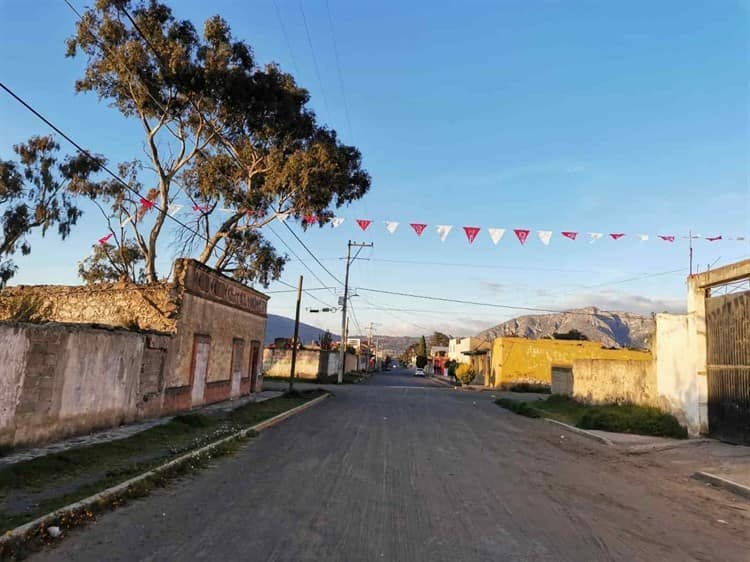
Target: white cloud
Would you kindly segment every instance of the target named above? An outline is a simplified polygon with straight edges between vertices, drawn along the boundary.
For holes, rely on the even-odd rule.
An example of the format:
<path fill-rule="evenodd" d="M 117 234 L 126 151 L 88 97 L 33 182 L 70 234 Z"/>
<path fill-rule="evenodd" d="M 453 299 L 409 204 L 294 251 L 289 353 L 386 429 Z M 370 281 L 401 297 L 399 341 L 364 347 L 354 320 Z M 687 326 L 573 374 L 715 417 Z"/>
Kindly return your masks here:
<path fill-rule="evenodd" d="M 596 293 L 583 293 L 564 301 L 562 307 L 567 308 L 578 308 L 594 306 L 603 310 L 623 312 L 631 312 L 646 315 L 663 312 L 686 313 L 686 304 L 684 299 L 664 298 L 655 298 L 617 291 L 603 291 Z"/>

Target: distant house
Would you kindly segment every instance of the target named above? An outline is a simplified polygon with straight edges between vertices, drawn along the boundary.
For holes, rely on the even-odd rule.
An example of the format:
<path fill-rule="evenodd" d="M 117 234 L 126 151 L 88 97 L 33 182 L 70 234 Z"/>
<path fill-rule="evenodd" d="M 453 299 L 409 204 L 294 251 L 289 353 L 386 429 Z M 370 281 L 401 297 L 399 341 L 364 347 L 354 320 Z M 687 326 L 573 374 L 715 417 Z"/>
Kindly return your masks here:
<path fill-rule="evenodd" d="M 471 361 L 470 356 L 465 353 L 479 349 L 486 341 L 476 337 L 458 337 L 449 339 L 448 352 L 448 359 L 460 363 L 470 363 Z"/>

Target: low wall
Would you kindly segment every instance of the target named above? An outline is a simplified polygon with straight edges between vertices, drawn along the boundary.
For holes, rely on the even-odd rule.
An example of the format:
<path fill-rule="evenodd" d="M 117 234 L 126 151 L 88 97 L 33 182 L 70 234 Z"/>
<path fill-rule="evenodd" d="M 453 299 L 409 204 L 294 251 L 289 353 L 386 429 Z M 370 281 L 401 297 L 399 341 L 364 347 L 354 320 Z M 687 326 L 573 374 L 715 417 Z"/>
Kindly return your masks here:
<path fill-rule="evenodd" d="M 338 374 L 340 357 L 339 352 L 335 351 L 303 350 L 298 350 L 296 361 L 296 376 L 302 379 L 315 379 L 321 376 L 333 376 Z M 279 377 L 290 377 L 292 350 L 283 350 L 265 349 L 263 353 L 263 371 L 265 375 Z M 347 352 L 345 363 L 347 372 L 366 368 L 366 359 Z"/>
<path fill-rule="evenodd" d="M 171 336 L 98 328 L 85 325 L 2 323 L 0 327 L 0 365 L 2 369 L 0 380 L 0 445 L 13 446 L 34 444 L 87 432 L 97 428 L 112 427 L 141 418 L 157 416 L 161 412 L 164 374 L 163 368 Z"/>
<path fill-rule="evenodd" d="M 592 403 L 615 403 L 630 402 L 643 405 L 660 406 L 657 389 L 655 369 L 652 361 L 629 360 L 581 359 L 573 362 L 573 370 L 572 393 L 575 398 Z"/>

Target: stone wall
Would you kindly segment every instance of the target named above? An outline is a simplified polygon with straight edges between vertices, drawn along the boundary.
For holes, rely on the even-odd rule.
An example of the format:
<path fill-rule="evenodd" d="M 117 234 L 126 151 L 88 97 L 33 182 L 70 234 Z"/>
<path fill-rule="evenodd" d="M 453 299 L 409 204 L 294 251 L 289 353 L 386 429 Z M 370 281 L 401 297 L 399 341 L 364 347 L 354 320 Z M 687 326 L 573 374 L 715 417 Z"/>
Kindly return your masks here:
<path fill-rule="evenodd" d="M 13 446 L 34 444 L 87 432 L 99 428 L 110 427 L 159 414 L 162 400 L 164 359 L 171 336 L 99 328 L 86 325 L 0 323 L 0 363 L 3 367 L 3 375 L 0 379 L 0 445 Z"/>
<path fill-rule="evenodd" d="M 19 307 L 32 307 L 39 319 L 68 323 L 92 323 L 134 329 L 173 332 L 179 307 L 179 292 L 174 285 L 166 284 L 140 285 L 125 284 L 98 284 L 82 286 L 51 286 L 47 285 L 7 287 L 0 294 L 0 320 L 11 320 Z"/>
<path fill-rule="evenodd" d="M 305 379 L 314 379 L 320 376 L 334 376 L 338 374 L 340 358 L 339 351 L 299 350 L 297 354 L 295 371 L 298 378 Z M 266 375 L 280 377 L 290 377 L 292 350 L 285 350 L 265 349 L 263 353 L 263 370 Z M 355 371 L 366 367 L 366 360 L 355 354 L 346 353 L 346 372 Z"/>
<path fill-rule="evenodd" d="M 628 402 L 638 404 L 658 407 L 662 405 L 658 395 L 655 370 L 653 361 L 629 360 L 583 359 L 573 361 L 573 383 L 572 393 L 574 398 L 591 403 L 621 403 Z"/>

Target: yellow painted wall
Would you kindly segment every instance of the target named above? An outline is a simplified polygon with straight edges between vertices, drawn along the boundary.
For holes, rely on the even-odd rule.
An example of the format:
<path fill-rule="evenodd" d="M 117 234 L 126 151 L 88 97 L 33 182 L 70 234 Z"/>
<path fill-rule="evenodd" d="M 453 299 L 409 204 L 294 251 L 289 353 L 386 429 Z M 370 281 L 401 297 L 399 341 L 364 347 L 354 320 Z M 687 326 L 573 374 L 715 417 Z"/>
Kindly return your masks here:
<path fill-rule="evenodd" d="M 573 361 L 580 359 L 643 360 L 653 360 L 651 352 L 622 349 L 605 349 L 597 342 L 563 340 L 504 337 L 494 339 L 492 351 L 492 371 L 485 385 L 494 387 L 521 382 L 551 383 L 551 367 L 573 367 Z"/>

